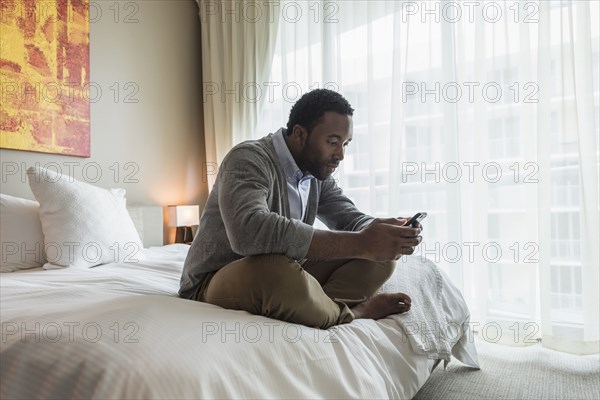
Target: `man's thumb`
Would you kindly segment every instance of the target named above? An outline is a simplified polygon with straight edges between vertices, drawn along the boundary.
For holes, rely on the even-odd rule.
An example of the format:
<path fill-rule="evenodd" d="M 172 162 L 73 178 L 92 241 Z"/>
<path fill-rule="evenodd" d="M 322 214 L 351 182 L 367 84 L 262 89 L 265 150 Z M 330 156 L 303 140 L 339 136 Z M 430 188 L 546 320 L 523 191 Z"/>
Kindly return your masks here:
<path fill-rule="evenodd" d="M 405 218 L 384 218 L 386 219 L 381 219 L 382 222 L 393 225 L 399 226 L 403 226 L 408 220 Z"/>

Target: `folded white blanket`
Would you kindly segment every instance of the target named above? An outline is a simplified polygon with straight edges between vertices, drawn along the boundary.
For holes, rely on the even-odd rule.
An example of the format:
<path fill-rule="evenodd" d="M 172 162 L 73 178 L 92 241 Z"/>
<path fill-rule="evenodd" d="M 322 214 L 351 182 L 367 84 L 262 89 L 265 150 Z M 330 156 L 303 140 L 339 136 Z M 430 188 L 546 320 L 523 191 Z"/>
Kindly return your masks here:
<path fill-rule="evenodd" d="M 452 350 L 448 330 L 449 326 L 444 311 L 442 299 L 443 285 L 443 279 L 436 265 L 431 261 L 423 257 L 407 256 L 397 262 L 396 272 L 383 286 L 379 291 L 386 292 L 402 292 L 408 294 L 412 301 L 412 308 L 408 313 L 392 315 L 388 317 L 394 320 L 400 324 L 409 340 L 412 348 L 416 353 L 426 355 L 431 359 L 443 359 L 446 365 L 450 360 Z"/>

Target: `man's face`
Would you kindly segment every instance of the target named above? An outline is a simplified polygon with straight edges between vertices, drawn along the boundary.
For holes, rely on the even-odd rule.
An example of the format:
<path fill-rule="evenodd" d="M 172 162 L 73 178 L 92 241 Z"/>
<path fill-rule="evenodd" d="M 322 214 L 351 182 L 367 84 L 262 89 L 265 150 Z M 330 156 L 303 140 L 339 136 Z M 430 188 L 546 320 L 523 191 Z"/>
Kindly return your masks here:
<path fill-rule="evenodd" d="M 320 180 L 324 180 L 331 176 L 340 163 L 344 158 L 345 148 L 352 139 L 352 117 L 334 112 L 326 112 L 321 121 L 313 129 L 303 142 L 299 158 L 297 161 L 298 165 L 303 172 L 308 172 Z"/>

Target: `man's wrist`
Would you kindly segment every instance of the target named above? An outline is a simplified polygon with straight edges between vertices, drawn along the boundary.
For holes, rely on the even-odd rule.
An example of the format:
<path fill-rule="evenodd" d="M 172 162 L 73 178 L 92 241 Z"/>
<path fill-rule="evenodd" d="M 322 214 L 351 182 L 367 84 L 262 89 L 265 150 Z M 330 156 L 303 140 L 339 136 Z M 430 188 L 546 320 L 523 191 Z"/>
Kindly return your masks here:
<path fill-rule="evenodd" d="M 338 232 L 344 236 L 344 240 L 340 241 L 341 251 L 348 254 L 345 258 L 366 258 L 366 255 L 364 251 L 364 235 L 363 231 L 358 231 L 354 232 Z"/>
<path fill-rule="evenodd" d="M 350 231 L 335 231 L 315 230 L 312 239 L 307 258 L 323 260 L 353 258 L 366 258 L 364 252 L 364 243 L 362 239 L 364 235 L 361 231 L 354 232 Z"/>

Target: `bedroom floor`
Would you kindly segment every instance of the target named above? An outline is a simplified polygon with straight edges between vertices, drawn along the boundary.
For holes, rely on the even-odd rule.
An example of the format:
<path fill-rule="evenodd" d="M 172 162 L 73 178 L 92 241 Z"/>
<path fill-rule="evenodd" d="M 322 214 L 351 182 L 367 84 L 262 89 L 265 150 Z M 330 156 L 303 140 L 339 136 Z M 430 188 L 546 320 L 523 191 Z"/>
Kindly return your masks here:
<path fill-rule="evenodd" d="M 438 366 L 428 381 L 415 396 L 414 400 L 435 399 L 454 400 L 477 399 L 600 399 L 600 359 L 599 355 L 587 356 L 576 356 L 547 349 L 538 344 L 528 347 L 509 347 L 477 340 L 477 348 L 482 369 L 478 371 L 466 367 L 454 360 L 444 372 L 442 364 Z"/>

